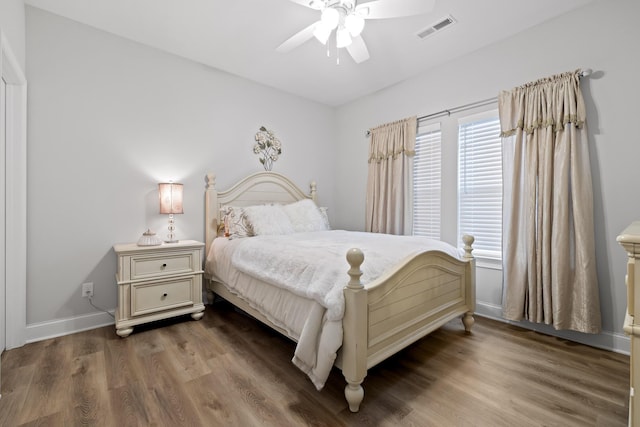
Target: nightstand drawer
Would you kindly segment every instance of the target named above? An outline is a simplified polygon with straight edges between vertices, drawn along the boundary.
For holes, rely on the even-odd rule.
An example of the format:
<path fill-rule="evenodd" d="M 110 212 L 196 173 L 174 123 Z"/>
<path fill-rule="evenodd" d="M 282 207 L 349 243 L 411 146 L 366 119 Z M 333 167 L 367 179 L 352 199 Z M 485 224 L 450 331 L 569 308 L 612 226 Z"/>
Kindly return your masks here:
<path fill-rule="evenodd" d="M 131 292 L 131 315 L 134 316 L 191 305 L 194 303 L 193 294 L 194 284 L 200 277 L 191 276 L 187 277 L 163 281 L 155 281 L 152 283 L 140 283 L 132 285 Z"/>
<path fill-rule="evenodd" d="M 159 277 L 165 275 L 169 275 L 187 273 L 194 271 L 193 267 L 195 264 L 193 256 L 193 252 L 178 252 L 180 253 L 158 255 L 154 256 L 135 256 L 131 257 L 131 280 L 142 279 L 150 277 Z"/>

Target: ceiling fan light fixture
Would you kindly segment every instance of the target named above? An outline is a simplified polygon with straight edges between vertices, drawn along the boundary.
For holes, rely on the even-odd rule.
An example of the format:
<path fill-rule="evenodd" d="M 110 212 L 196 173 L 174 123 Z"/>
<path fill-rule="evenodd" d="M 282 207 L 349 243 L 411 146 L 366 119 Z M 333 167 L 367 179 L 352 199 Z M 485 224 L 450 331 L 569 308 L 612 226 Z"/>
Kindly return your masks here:
<path fill-rule="evenodd" d="M 346 28 L 341 26 L 338 30 L 336 34 L 336 47 L 339 48 L 343 48 L 348 46 L 352 43 L 352 39 L 350 35 L 349 30 Z"/>
<path fill-rule="evenodd" d="M 345 26 L 351 35 L 352 37 L 356 37 L 360 35 L 364 28 L 365 22 L 364 18 L 354 13 L 350 13 L 352 14 L 347 15 L 345 19 Z"/>
<path fill-rule="evenodd" d="M 332 29 L 328 27 L 321 21 L 317 23 L 313 32 L 313 36 L 322 44 L 326 44 L 329 38 L 332 31 Z"/>
<path fill-rule="evenodd" d="M 289 0 L 292 2 L 316 10 L 320 12 L 320 19 L 316 22 L 309 25 L 284 41 L 276 50 L 285 53 L 315 37 L 320 42 L 326 46 L 331 37 L 333 46 L 333 32 L 336 31 L 335 38 L 336 49 L 345 47 L 352 59 L 358 64 L 369 59 L 370 55 L 365 42 L 361 35 L 365 25 L 365 21 L 369 19 L 383 19 L 398 18 L 425 14 L 432 10 L 437 0 Z M 327 49 L 327 55 L 332 50 Z"/>
<path fill-rule="evenodd" d="M 331 30 L 337 28 L 340 19 L 340 15 L 338 10 L 329 7 L 324 9 L 321 15 L 321 22 L 327 27 Z"/>

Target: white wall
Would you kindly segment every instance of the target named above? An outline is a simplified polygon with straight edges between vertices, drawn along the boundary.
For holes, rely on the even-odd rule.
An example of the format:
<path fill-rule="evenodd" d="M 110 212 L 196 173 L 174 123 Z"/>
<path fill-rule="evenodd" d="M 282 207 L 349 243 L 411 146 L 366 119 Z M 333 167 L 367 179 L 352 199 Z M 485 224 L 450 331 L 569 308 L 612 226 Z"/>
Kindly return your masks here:
<path fill-rule="evenodd" d="M 81 296 L 81 284 L 89 280 L 95 283 L 95 304 L 111 309 L 116 306 L 115 261 L 112 245 L 119 242 L 135 242 L 148 226 L 166 236 L 167 217 L 158 214 L 157 183 L 170 179 L 185 184 L 184 214 L 176 217 L 178 238 L 204 240 L 204 176 L 210 170 L 218 175 L 218 188 L 224 189 L 240 178 L 262 168 L 253 150 L 254 136 L 261 124 L 275 130 L 283 145 L 283 152 L 273 171 L 285 173 L 303 187 L 313 180 L 318 182 L 319 203 L 333 211 L 334 113 L 332 109 L 118 37 L 34 8 L 27 7 L 27 74 L 29 81 L 28 220 L 28 275 L 27 320 L 33 340 L 44 334 L 57 334 L 65 327 L 92 326 L 92 321 L 82 322 L 82 316 L 95 312 Z"/>
<path fill-rule="evenodd" d="M 367 141 L 363 134 L 368 128 L 415 114 L 423 115 L 497 96 L 498 92 L 549 75 L 581 68 L 593 68 L 595 74 L 583 81 L 582 87 L 586 99 L 595 203 L 597 258 L 604 333 L 598 336 L 567 334 L 575 339 L 601 346 L 617 347 L 629 345 L 621 333 L 626 303 L 624 276 L 626 261 L 625 253 L 614 239 L 630 222 L 640 217 L 640 198 L 637 190 L 631 190 L 640 153 L 640 142 L 633 127 L 640 115 L 638 76 L 640 57 L 637 53 L 640 30 L 637 20 L 640 15 L 640 3 L 635 0 L 601 0 L 544 24 L 420 75 L 414 78 L 339 108 L 337 112 L 338 134 L 341 155 L 336 160 L 338 168 L 335 191 L 337 226 L 362 230 L 365 204 Z M 478 279 L 480 310 L 490 315 L 498 312 L 501 305 L 501 277 L 498 271 L 478 270 Z M 456 191 L 456 182 L 450 182 L 444 191 Z"/>
<path fill-rule="evenodd" d="M 25 67 L 25 10 L 23 0 L 0 0 L 0 28 L 9 41 L 11 48 L 23 71 Z"/>

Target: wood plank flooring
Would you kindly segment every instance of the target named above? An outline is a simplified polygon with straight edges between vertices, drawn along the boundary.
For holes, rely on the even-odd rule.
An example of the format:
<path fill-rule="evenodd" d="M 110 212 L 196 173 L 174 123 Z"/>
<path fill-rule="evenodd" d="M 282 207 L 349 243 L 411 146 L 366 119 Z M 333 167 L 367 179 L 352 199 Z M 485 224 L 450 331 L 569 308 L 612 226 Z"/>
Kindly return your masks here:
<path fill-rule="evenodd" d="M 14 426 L 376 426 L 627 426 L 629 357 L 600 350 L 478 317 L 472 335 L 465 335 L 460 320 L 455 320 L 369 371 L 364 383 L 365 399 L 358 414 L 350 414 L 343 396 L 344 380 L 340 372 L 334 368 L 324 389 L 318 393 L 308 379 L 290 363 L 295 344 L 221 301 L 207 308 L 203 320 L 193 322 L 189 316 L 137 327 L 129 338 L 118 338 L 112 326 L 35 343 L 5 352 L 2 357 L 2 398 L 0 402 L 0 426 Z"/>

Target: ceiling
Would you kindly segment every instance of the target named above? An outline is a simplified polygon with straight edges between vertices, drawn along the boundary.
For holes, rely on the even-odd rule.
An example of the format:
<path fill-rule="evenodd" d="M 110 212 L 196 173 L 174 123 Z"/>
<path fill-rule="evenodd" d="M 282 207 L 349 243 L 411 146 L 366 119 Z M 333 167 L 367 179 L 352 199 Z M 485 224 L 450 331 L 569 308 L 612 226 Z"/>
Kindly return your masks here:
<path fill-rule="evenodd" d="M 434 9 L 429 13 L 417 16 L 380 20 L 368 20 L 362 34 L 371 56 L 368 60 L 357 65 L 343 48 L 338 54 L 340 60 L 337 66 L 335 47 L 327 58 L 327 48 L 314 39 L 287 53 L 278 53 L 275 49 L 288 38 L 319 19 L 319 12 L 288 0 L 26 0 L 25 3 L 140 43 L 330 106 L 337 106 L 377 91 L 423 72 L 428 69 L 478 49 L 589 3 L 594 0 L 436 0 Z M 457 23 L 425 39 L 417 38 L 416 33 L 450 15 Z"/>

